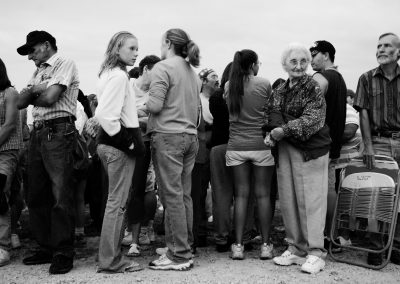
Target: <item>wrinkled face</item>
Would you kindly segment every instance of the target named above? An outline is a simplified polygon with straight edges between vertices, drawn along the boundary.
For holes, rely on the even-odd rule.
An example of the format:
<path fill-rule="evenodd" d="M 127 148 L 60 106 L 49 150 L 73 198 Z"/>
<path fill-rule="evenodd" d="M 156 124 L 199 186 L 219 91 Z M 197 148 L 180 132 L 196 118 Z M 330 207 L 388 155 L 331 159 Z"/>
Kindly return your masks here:
<path fill-rule="evenodd" d="M 323 71 L 325 68 L 325 54 L 321 53 L 323 52 L 318 52 L 318 53 L 313 56 L 312 55 L 311 65 L 314 71 Z"/>
<path fill-rule="evenodd" d="M 211 91 L 216 90 L 219 86 L 218 76 L 215 72 L 211 72 L 203 82 L 203 89 L 206 88 L 210 89 Z"/>
<path fill-rule="evenodd" d="M 378 42 L 376 55 L 377 61 L 380 65 L 384 65 L 394 63 L 398 61 L 400 52 L 400 48 L 396 45 L 396 37 L 391 35 L 389 35 L 380 39 Z"/>
<path fill-rule="evenodd" d="M 31 51 L 28 55 L 28 60 L 32 60 L 38 68 L 42 63 L 45 63 L 50 57 L 49 45 L 51 45 L 47 42 L 43 43 L 39 43 L 34 46 Z"/>
<path fill-rule="evenodd" d="M 293 50 L 287 58 L 285 63 L 284 68 L 288 74 L 290 79 L 294 79 L 302 77 L 305 73 L 307 69 L 309 63 L 306 55 L 303 51 L 299 50 Z"/>
<path fill-rule="evenodd" d="M 129 39 L 128 37 L 118 51 L 118 55 L 120 60 L 126 65 L 129 66 L 133 66 L 138 56 L 138 42 L 136 38 L 130 37 Z"/>

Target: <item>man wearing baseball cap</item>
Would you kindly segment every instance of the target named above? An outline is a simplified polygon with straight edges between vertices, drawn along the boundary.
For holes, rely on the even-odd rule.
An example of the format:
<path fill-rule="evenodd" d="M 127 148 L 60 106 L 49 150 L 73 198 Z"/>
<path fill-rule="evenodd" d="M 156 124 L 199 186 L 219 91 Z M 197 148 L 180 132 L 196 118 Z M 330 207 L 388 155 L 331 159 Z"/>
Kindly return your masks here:
<path fill-rule="evenodd" d="M 32 255 L 23 259 L 24 264 L 29 265 L 52 263 L 48 271 L 52 274 L 60 274 L 69 272 L 72 268 L 74 252 L 73 247 L 74 226 L 73 211 L 73 194 L 74 190 L 73 177 L 73 152 L 76 142 L 76 130 L 74 124 L 79 86 L 78 72 L 74 62 L 58 55 L 57 50 L 56 39 L 46 31 L 31 31 L 26 38 L 26 43 L 18 48 L 17 52 L 35 63 L 37 68 L 34 73 L 26 88 L 22 90 L 17 104 L 20 109 L 25 108 L 30 104 L 34 106 L 32 113 L 34 121 L 28 154 L 28 203 L 30 218 L 30 227 L 40 248 Z"/>
<path fill-rule="evenodd" d="M 323 40 L 315 42 L 310 49 L 312 57 L 311 65 L 315 73 L 312 78 L 318 82 L 325 97 L 326 103 L 326 116 L 325 121 L 330 129 L 330 136 L 332 140 L 329 157 L 330 161 L 328 173 L 328 199 L 326 225 L 325 229 L 328 242 L 331 225 L 331 221 L 335 206 L 336 198 L 335 183 L 336 179 L 335 172 L 335 160 L 339 158 L 342 145 L 342 137 L 344 132 L 346 115 L 346 104 L 347 88 L 344 80 L 338 69 L 334 64 L 336 50 L 330 42 Z M 326 241 L 326 245 L 330 244 Z"/>

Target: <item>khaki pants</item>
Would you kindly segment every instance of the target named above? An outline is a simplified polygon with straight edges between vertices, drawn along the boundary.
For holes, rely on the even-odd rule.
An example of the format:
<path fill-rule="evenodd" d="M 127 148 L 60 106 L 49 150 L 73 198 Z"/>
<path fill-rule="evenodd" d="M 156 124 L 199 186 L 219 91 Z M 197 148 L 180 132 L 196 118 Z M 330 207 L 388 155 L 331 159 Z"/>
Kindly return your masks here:
<path fill-rule="evenodd" d="M 285 141 L 280 141 L 278 145 L 279 155 L 279 166 L 277 170 L 279 198 L 283 219 L 285 226 L 287 240 L 289 244 L 289 251 L 299 256 L 311 255 L 315 255 L 319 257 L 323 257 L 327 254 L 324 248 L 324 232 L 327 204 L 328 178 L 328 153 L 321 157 L 305 162 L 302 152 Z"/>

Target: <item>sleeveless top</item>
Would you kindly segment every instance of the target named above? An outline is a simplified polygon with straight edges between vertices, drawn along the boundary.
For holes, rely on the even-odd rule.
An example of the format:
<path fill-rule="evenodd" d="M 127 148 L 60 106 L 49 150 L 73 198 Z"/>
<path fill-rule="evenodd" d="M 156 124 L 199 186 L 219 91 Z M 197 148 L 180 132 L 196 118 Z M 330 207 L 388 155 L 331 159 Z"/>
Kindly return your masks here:
<path fill-rule="evenodd" d="M 21 111 L 17 110 L 17 125 L 8 140 L 7 140 L 1 145 L 0 146 L 0 151 L 13 150 L 17 150 L 21 148 L 22 148 L 22 128 L 21 121 L 20 112 Z M 0 127 L 4 126 L 6 114 L 6 90 L 0 91 Z"/>

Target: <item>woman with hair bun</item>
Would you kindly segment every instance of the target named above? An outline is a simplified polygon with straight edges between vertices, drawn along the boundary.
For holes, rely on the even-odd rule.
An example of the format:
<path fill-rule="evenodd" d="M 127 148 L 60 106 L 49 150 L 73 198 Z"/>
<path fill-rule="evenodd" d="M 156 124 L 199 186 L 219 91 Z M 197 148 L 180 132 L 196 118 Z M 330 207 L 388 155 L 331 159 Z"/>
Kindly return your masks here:
<path fill-rule="evenodd" d="M 160 270 L 189 270 L 193 265 L 191 246 L 193 239 L 192 229 L 193 215 L 191 192 L 191 174 L 198 149 L 197 128 L 199 123 L 201 107 L 199 93 L 200 95 L 201 82 L 193 68 L 199 66 L 199 48 L 182 29 L 170 29 L 162 36 L 161 51 L 161 62 L 157 63 L 152 70 L 148 101 L 146 105 L 150 114 L 148 122 L 147 131 L 151 136 L 151 149 L 161 201 L 165 209 L 165 238 L 168 249 L 164 255 L 150 263 L 150 268 Z"/>
<path fill-rule="evenodd" d="M 256 199 L 262 239 L 262 244 L 260 248 L 260 259 L 272 259 L 273 246 L 270 242 L 269 235 L 272 214 L 270 195 L 272 177 L 274 169 L 274 161 L 270 148 L 264 144 L 261 129 L 264 122 L 264 111 L 263 107 L 271 98 L 271 86 L 268 80 L 257 76 L 260 64 L 258 56 L 254 51 L 246 49 L 235 53 L 228 82 L 225 87 L 225 94 L 229 111 L 230 132 L 226 155 L 226 165 L 232 168 L 235 200 L 234 211 L 235 242 L 231 247 L 231 259 L 244 260 L 243 232 L 245 224 L 250 188 L 253 187 Z"/>

